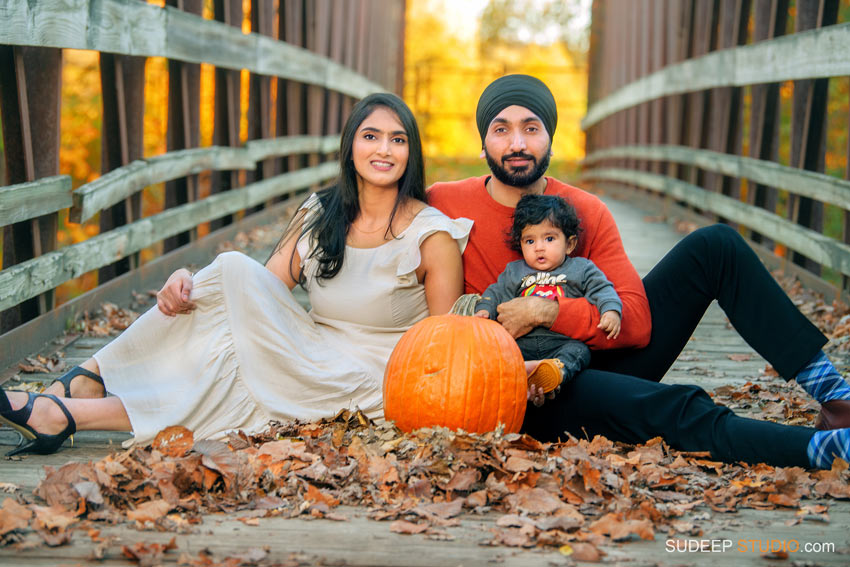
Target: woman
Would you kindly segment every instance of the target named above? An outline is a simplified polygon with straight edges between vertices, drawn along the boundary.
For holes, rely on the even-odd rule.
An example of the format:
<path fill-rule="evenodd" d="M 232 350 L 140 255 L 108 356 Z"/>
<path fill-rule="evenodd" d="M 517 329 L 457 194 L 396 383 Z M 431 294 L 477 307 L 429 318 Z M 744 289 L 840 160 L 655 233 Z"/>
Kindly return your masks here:
<path fill-rule="evenodd" d="M 50 386 L 44 394 L 4 391 L 0 399 L 0 419 L 20 431 L 30 442 L 8 453 L 52 453 L 77 429 L 121 430 L 134 432 L 133 442 L 149 442 L 163 427 L 178 424 L 191 428 L 197 438 L 216 438 L 231 430 L 262 431 L 271 419 L 312 419 L 331 415 L 343 407 L 358 407 L 371 417 L 380 416 L 383 372 L 392 348 L 405 330 L 428 315 L 446 313 L 463 290 L 461 256 L 472 222 L 465 219 L 452 220 L 425 203 L 422 145 L 414 116 L 399 97 L 382 93 L 368 96 L 355 106 L 343 130 L 340 151 L 341 171 L 337 185 L 307 198 L 264 267 L 240 253 L 227 252 L 193 276 L 186 270 L 174 272 L 158 295 L 158 309 L 149 310 L 121 336 Z M 308 315 L 289 292 L 298 283 L 305 285 L 313 309 Z"/>

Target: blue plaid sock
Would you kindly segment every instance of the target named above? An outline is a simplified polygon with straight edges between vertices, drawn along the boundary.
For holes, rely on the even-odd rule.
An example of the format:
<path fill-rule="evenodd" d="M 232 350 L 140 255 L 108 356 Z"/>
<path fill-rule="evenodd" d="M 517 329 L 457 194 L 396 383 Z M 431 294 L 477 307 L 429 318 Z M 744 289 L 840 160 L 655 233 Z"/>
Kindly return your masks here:
<path fill-rule="evenodd" d="M 821 403 L 837 399 L 850 399 L 850 386 L 838 372 L 824 352 L 820 351 L 795 377 L 798 384 L 817 401 Z"/>
<path fill-rule="evenodd" d="M 824 469 L 831 469 L 834 458 L 839 457 L 846 461 L 850 461 L 850 429 L 836 429 L 838 430 L 816 431 L 810 440 L 807 449 L 807 454 L 812 467 Z"/>

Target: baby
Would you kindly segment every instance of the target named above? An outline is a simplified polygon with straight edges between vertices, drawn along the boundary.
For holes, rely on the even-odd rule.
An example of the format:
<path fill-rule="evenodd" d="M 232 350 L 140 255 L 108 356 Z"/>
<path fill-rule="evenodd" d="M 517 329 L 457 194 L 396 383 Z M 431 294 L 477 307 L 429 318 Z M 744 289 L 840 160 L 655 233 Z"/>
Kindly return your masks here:
<path fill-rule="evenodd" d="M 475 315 L 496 320 L 498 305 L 516 297 L 539 296 L 557 301 L 558 297 L 585 298 L 599 309 L 601 316 L 598 327 L 607 333 L 608 340 L 620 335 L 622 303 L 613 286 L 598 267 L 586 258 L 568 256 L 577 246 L 580 221 L 574 208 L 561 197 L 542 195 L 524 195 L 516 206 L 509 238 L 511 247 L 522 254 L 523 259 L 509 263 L 496 282 L 487 288 L 475 308 Z M 529 386 L 534 386 L 545 393 L 553 390 L 563 382 L 569 381 L 590 363 L 590 349 L 582 342 L 543 327 L 538 327 L 516 340 L 524 359 L 536 363 L 529 377 Z"/>

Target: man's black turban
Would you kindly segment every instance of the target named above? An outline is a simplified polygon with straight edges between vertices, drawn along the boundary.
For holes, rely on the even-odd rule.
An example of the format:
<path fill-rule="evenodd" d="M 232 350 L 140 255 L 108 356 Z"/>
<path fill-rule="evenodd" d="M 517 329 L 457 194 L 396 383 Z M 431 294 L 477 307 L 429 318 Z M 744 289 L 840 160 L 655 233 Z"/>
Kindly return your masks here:
<path fill-rule="evenodd" d="M 551 92 L 543 82 L 532 76 L 520 74 L 514 74 L 501 77 L 492 82 L 483 92 L 479 100 L 476 112 L 477 125 L 483 145 L 488 128 L 493 119 L 505 108 L 512 105 L 517 105 L 527 108 L 540 118 L 551 139 L 554 134 L 557 123 L 557 112 L 555 100 Z"/>

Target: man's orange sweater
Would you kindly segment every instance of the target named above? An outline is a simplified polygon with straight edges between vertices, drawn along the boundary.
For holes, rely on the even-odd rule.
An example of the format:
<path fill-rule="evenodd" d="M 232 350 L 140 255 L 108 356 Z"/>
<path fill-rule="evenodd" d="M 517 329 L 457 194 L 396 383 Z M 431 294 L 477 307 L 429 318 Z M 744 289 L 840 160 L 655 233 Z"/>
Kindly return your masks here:
<path fill-rule="evenodd" d="M 619 338 L 610 341 L 598 327 L 600 315 L 596 307 L 583 298 L 559 298 L 559 314 L 551 328 L 555 331 L 581 341 L 595 349 L 643 347 L 649 343 L 651 324 L 649 305 L 641 279 L 625 253 L 617 227 L 607 207 L 596 196 L 547 176 L 546 194 L 563 196 L 576 210 L 581 223 L 578 246 L 571 255 L 588 258 L 596 264 L 613 284 L 623 303 L 622 328 Z M 512 223 L 513 208 L 499 204 L 490 197 L 485 186 L 489 175 L 455 182 L 437 183 L 428 189 L 429 203 L 452 218 L 465 217 L 475 221 L 463 257 L 465 293 L 482 293 L 498 276 L 509 262 L 521 259 L 521 255 L 510 248 L 507 242 L 507 235 Z"/>

